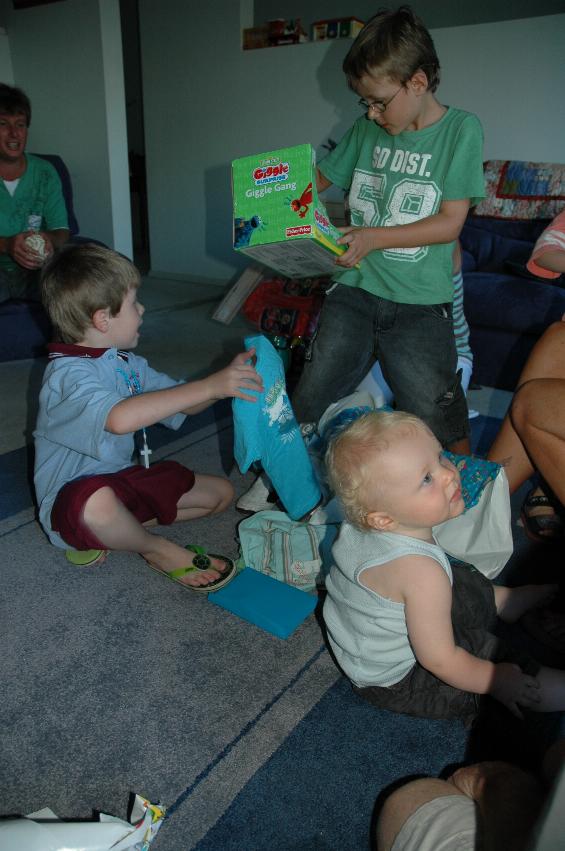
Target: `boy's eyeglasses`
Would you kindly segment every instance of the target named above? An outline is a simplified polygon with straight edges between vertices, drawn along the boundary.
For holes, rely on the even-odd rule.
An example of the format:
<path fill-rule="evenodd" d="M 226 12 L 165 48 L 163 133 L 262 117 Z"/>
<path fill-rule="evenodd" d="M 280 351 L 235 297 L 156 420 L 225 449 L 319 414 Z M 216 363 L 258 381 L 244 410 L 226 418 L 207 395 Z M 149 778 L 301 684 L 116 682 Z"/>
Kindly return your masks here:
<path fill-rule="evenodd" d="M 399 87 L 399 89 L 386 101 L 379 100 L 368 103 L 369 102 L 362 98 L 358 102 L 362 109 L 369 112 L 373 110 L 378 113 L 383 114 L 394 99 L 404 86 L 404 84 Z"/>

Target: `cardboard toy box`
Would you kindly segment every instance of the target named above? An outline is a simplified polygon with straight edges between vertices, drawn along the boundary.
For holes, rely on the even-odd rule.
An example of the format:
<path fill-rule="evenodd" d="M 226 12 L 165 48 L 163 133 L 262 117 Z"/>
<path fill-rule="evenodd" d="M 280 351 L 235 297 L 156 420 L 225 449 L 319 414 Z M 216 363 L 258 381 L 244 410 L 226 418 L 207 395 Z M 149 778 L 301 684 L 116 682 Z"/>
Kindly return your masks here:
<path fill-rule="evenodd" d="M 330 221 L 326 211 L 317 194 L 315 176 L 315 152 L 310 144 L 301 145 L 238 159 L 232 163 L 232 181 L 234 216 L 234 248 L 287 277 L 299 278 L 330 274 L 335 270 L 335 258 L 343 253 L 346 248 L 335 243 L 341 234 Z"/>

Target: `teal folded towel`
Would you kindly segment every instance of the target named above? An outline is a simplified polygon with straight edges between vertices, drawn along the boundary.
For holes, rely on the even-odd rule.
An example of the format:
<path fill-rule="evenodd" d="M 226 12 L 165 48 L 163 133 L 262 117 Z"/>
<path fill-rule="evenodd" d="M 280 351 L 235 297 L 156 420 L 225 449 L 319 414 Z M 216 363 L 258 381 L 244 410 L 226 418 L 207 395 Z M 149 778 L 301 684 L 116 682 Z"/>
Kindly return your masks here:
<path fill-rule="evenodd" d="M 287 639 L 295 630 L 313 611 L 317 603 L 317 597 L 274 579 L 251 568 L 246 567 L 226 586 L 218 591 L 208 595 L 208 600 L 235 614 L 242 619 L 254 624 L 280 638 Z"/>

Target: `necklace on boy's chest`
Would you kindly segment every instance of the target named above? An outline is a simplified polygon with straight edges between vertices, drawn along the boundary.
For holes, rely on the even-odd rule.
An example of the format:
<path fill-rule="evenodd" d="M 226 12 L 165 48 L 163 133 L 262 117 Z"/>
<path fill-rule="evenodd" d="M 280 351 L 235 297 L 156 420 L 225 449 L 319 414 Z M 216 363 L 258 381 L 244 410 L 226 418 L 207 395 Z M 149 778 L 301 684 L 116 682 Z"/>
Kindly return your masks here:
<path fill-rule="evenodd" d="M 140 395 L 143 391 L 138 372 L 129 367 L 129 363 L 128 352 L 117 350 L 117 358 L 125 365 L 124 367 L 118 366 L 117 371 L 123 379 L 131 396 Z M 145 426 L 141 429 L 143 445 L 142 449 L 138 451 L 143 460 L 144 467 L 149 469 L 149 456 L 152 452 L 148 445 Z"/>

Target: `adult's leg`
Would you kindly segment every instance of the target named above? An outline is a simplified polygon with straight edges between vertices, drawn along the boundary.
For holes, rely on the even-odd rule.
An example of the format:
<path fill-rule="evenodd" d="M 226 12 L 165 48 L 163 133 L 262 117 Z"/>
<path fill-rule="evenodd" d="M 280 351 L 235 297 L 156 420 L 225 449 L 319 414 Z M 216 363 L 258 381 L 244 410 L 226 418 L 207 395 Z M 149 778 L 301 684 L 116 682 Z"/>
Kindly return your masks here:
<path fill-rule="evenodd" d="M 563 378 L 535 378 L 523 384 L 514 396 L 510 413 L 511 424 L 532 465 L 538 470 L 562 504 L 565 505 L 565 377 Z"/>
<path fill-rule="evenodd" d="M 363 290 L 340 284 L 326 294 L 317 335 L 314 342 L 311 361 L 307 361 L 291 400 L 297 420 L 301 423 L 317 422 L 327 407 L 355 389 L 374 361 L 374 345 L 373 320 L 376 298 Z"/>
<path fill-rule="evenodd" d="M 13 299 L 38 302 L 41 300 L 39 284 L 39 271 L 35 270 L 27 270 L 22 267 L 18 267 L 10 270 L 0 270 L 0 303 L 10 299 Z"/>
<path fill-rule="evenodd" d="M 532 350 L 518 381 L 517 390 L 528 381 L 539 378 L 548 378 L 565 379 L 565 321 L 552 323 L 544 333 Z M 504 419 L 501 427 L 488 453 L 488 459 L 503 464 L 509 481 L 510 493 L 514 492 L 534 473 L 534 465 L 519 435 L 515 429 L 509 412 Z"/>

